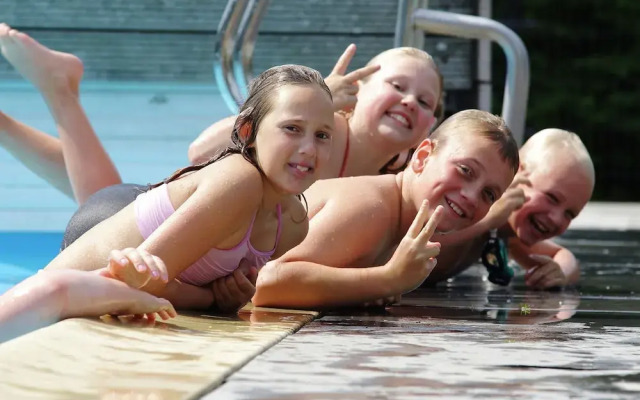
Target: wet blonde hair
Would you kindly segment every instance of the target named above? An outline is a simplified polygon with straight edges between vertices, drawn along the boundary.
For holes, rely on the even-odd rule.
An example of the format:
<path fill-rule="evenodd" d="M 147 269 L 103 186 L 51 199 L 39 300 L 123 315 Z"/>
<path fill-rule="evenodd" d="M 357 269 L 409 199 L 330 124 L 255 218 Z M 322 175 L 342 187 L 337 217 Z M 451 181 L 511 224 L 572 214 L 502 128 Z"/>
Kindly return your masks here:
<path fill-rule="evenodd" d="M 448 118 L 433 132 L 429 138 L 434 142 L 434 154 L 446 146 L 449 141 L 455 140 L 455 136 L 463 134 L 476 136 L 486 138 L 495 144 L 499 154 L 503 161 L 507 162 L 514 174 L 517 173 L 519 166 L 519 153 L 517 144 L 511 133 L 505 121 L 500 117 L 485 111 L 472 109 L 458 112 Z"/>
<path fill-rule="evenodd" d="M 547 128 L 536 133 L 527 140 L 520 150 L 520 155 L 523 163 L 528 170 L 553 167 L 550 161 L 558 157 L 573 157 L 576 162 L 581 166 L 595 185 L 595 170 L 593 162 L 588 151 L 578 135 L 573 132 L 561 129 L 553 128 Z"/>

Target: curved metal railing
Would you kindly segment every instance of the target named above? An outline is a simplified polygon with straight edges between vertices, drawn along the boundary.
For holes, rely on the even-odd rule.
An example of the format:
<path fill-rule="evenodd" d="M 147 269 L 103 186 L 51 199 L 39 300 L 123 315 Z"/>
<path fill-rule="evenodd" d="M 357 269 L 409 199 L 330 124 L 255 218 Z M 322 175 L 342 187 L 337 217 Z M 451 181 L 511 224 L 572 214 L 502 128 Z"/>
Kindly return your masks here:
<path fill-rule="evenodd" d="M 223 12 L 217 31 L 215 46 L 213 70 L 216 84 L 226 104 L 232 113 L 237 113 L 239 108 L 247 94 L 247 85 L 253 77 L 252 68 L 252 59 L 259 25 L 263 17 L 269 2 L 268 0 L 229 0 Z"/>
<path fill-rule="evenodd" d="M 506 26 L 494 20 L 488 18 L 426 9 L 419 9 L 413 10 L 405 4 L 406 0 L 400 0 L 399 12 L 396 33 L 401 32 L 406 35 L 405 26 L 407 19 L 400 18 L 402 9 L 411 14 L 411 22 L 413 29 L 436 34 L 473 39 L 489 40 L 497 42 L 504 51 L 507 62 L 507 69 L 502 112 L 502 116 L 510 128 L 518 144 L 523 144 L 530 75 L 528 51 L 518 35 Z"/>

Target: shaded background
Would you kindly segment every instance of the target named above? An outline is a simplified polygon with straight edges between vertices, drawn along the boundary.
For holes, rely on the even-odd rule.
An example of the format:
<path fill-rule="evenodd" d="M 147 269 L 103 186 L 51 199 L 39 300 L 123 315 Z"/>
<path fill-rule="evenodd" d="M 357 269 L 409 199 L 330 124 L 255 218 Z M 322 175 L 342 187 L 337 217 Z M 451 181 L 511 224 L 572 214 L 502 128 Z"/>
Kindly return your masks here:
<path fill-rule="evenodd" d="M 632 0 L 493 0 L 493 16 L 518 33 L 528 48 L 531 67 L 531 84 L 527 120 L 527 134 L 548 127 L 557 127 L 571 130 L 579 134 L 590 152 L 596 166 L 597 179 L 594 200 L 620 201 L 640 201 L 640 160 L 640 46 L 640 1 Z M 498 77 L 504 74 L 504 59 L 494 45 L 494 112 L 499 112 L 503 83 Z"/>

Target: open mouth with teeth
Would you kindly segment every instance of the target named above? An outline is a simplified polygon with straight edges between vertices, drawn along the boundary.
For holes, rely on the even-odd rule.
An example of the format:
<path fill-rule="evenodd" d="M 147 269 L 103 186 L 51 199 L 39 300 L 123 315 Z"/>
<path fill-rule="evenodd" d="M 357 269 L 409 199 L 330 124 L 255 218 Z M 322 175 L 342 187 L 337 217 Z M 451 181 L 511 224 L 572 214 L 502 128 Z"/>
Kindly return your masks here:
<path fill-rule="evenodd" d="M 412 129 L 412 125 L 410 120 L 402 115 L 394 113 L 386 113 L 387 116 L 397 121 L 403 126 L 408 129 Z"/>
<path fill-rule="evenodd" d="M 303 174 L 309 174 L 313 172 L 314 170 L 314 168 L 312 167 L 294 163 L 289 163 L 288 165 L 296 171 L 298 171 Z"/>
<path fill-rule="evenodd" d="M 456 214 L 461 218 L 465 218 L 466 217 L 466 213 L 456 204 L 450 200 L 449 199 L 445 199 L 446 202 L 449 206 L 454 212 Z"/>
<path fill-rule="evenodd" d="M 529 221 L 532 227 L 542 235 L 546 235 L 550 233 L 551 229 L 543 223 L 533 216 L 529 216 Z"/>

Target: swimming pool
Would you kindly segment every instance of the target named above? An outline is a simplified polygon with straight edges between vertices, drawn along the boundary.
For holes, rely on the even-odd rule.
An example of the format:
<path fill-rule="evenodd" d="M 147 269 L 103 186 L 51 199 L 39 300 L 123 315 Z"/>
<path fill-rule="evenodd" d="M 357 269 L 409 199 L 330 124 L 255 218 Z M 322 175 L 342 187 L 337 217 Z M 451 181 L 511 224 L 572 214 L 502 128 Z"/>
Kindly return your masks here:
<path fill-rule="evenodd" d="M 6 292 L 10 287 L 23 280 L 45 266 L 55 257 L 59 250 L 63 234 L 60 232 L 0 232 L 0 294 Z"/>

